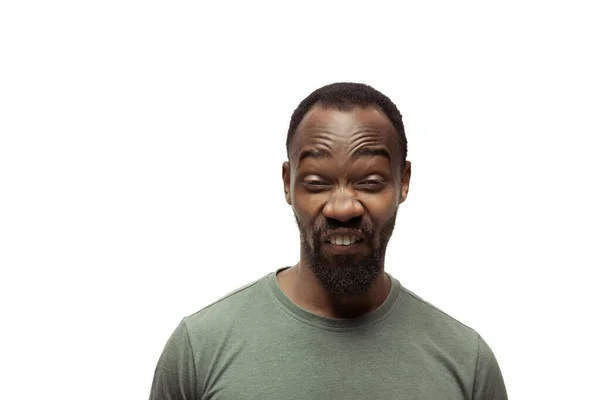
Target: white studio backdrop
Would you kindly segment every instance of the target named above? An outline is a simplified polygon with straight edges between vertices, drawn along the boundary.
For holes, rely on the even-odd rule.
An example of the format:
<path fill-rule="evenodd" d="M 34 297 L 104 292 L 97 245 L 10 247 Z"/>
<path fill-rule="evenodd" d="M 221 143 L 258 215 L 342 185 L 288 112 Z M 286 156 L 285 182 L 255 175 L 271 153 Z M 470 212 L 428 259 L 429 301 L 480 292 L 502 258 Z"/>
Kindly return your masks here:
<path fill-rule="evenodd" d="M 597 275 L 599 242 L 599 102 L 598 15 L 593 2 L 337 2 L 164 2 L 120 1 L 94 2 L 4 1 L 0 6 L 0 277 L 2 399 L 126 399 L 147 398 L 156 362 L 169 335 L 183 316 L 193 313 L 240 286 L 298 260 L 298 237 L 291 210 L 284 201 L 281 174 L 288 120 L 297 104 L 315 88 L 336 81 L 367 82 L 393 99 L 404 116 L 414 174 L 409 198 L 399 211 L 397 227 L 389 247 L 386 268 L 407 287 L 482 334 L 494 350 L 502 368 L 511 399 L 595 398 L 599 351 Z"/>

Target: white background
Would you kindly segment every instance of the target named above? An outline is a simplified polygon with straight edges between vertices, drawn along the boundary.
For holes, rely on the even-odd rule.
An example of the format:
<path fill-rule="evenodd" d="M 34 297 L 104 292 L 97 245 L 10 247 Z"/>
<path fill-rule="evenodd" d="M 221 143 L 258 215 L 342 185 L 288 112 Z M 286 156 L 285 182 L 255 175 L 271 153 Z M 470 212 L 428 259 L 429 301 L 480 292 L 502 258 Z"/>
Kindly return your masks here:
<path fill-rule="evenodd" d="M 0 217 L 1 375 L 3 399 L 146 399 L 159 354 L 177 322 L 223 295 L 282 266 L 295 264 L 298 256 L 297 231 L 280 182 L 288 119 L 299 102 L 315 88 L 336 81 L 361 81 L 372 85 L 394 99 L 404 116 L 413 168 L 411 191 L 398 216 L 397 227 L 388 251 L 387 270 L 413 291 L 481 333 L 493 349 L 501 365 L 511 399 L 598 399 L 598 285 L 594 269 L 600 268 L 599 167 L 599 17 L 591 1 L 427 2 L 292 2 L 14 1 L 0 5 Z"/>

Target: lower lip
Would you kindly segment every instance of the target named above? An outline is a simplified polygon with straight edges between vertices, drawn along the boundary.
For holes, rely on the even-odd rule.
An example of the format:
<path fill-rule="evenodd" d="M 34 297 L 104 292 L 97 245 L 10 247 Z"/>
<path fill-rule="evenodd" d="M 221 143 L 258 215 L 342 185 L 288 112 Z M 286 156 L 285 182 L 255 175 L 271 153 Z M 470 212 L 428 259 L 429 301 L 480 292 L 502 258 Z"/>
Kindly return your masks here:
<path fill-rule="evenodd" d="M 339 245 L 333 244 L 329 242 L 324 242 L 324 246 L 327 251 L 328 252 L 337 254 L 341 254 L 356 253 L 363 244 L 365 242 L 357 242 L 353 244 L 347 245 Z"/>

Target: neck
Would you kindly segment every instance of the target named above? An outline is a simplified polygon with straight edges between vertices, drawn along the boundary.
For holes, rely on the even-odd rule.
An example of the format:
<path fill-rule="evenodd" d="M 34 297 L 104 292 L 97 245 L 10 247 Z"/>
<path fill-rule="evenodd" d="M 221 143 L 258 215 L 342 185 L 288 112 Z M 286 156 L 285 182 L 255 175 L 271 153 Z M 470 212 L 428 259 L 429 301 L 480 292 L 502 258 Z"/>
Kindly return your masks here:
<path fill-rule="evenodd" d="M 310 312 L 329 318 L 355 318 L 366 314 L 378 308 L 386 299 L 389 294 L 391 283 L 382 266 L 381 272 L 367 292 L 355 295 L 329 294 L 314 275 L 305 261 L 301 259 L 299 263 L 277 275 L 278 281 L 283 291 L 291 301 Z"/>

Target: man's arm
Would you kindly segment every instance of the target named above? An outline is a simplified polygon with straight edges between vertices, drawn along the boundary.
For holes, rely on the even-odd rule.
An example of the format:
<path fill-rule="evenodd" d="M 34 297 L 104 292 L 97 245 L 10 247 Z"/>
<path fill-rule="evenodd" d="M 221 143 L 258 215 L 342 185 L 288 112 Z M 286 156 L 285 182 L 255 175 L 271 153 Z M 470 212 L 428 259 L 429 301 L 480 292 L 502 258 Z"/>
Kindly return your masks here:
<path fill-rule="evenodd" d="M 184 319 L 177 327 L 167 342 L 156 367 L 151 389 L 150 400 L 197 400 L 196 371 L 194 357 L 186 325 Z"/>
<path fill-rule="evenodd" d="M 507 400 L 508 398 L 502 374 L 497 361 L 492 351 L 486 342 L 479 336 L 479 345 L 472 400 Z"/>

